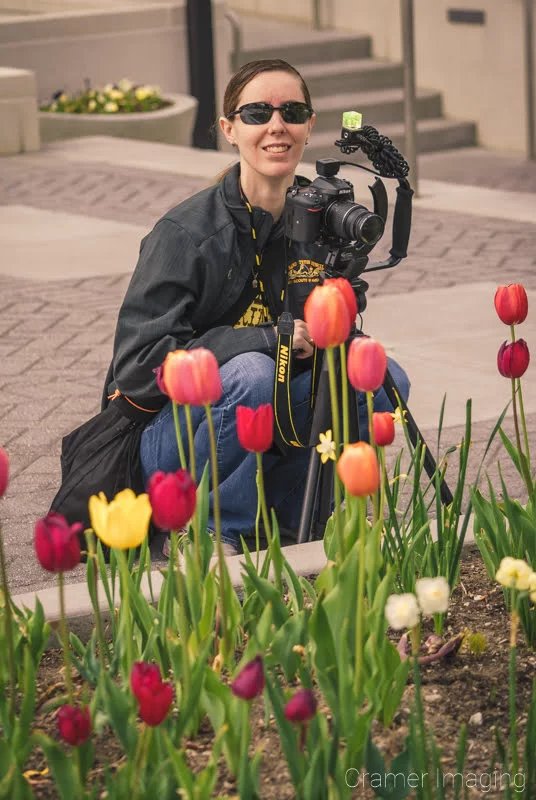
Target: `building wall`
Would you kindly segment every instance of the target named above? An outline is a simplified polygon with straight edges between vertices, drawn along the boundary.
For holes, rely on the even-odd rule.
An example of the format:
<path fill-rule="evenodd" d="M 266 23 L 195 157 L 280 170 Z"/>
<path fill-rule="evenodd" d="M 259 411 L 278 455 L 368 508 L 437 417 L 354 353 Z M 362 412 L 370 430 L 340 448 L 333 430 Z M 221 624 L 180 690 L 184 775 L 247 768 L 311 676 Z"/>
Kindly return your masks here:
<path fill-rule="evenodd" d="M 478 122 L 479 143 L 492 149 L 523 153 L 526 147 L 526 122 L 523 0 L 480 0 L 468 4 L 453 0 L 414 0 L 415 20 L 415 46 L 417 82 L 420 87 L 437 89 L 443 93 L 445 114 L 453 119 L 469 119 Z M 400 0 L 320 0 L 322 22 L 326 27 L 369 34 L 373 38 L 374 57 L 401 60 Z M 290 5 L 284 0 L 229 0 L 229 5 L 236 11 L 253 12 L 283 19 L 311 22 L 313 13 L 313 0 L 303 0 Z M 447 21 L 448 8 L 468 8 L 485 11 L 485 25 L 455 24 Z"/>

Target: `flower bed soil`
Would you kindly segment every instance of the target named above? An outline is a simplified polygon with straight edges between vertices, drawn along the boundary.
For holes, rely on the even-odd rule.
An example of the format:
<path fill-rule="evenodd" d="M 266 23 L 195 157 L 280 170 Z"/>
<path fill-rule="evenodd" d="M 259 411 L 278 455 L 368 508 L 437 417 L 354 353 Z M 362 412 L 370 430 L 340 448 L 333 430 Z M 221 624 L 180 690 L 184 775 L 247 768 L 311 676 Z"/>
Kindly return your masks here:
<path fill-rule="evenodd" d="M 434 729 L 436 741 L 442 752 L 443 772 L 455 772 L 457 738 L 461 723 L 469 724 L 467 756 L 464 769 L 464 784 L 469 798 L 502 798 L 500 779 L 504 768 L 494 761 L 494 726 L 498 727 L 505 739 L 508 731 L 508 673 L 509 617 L 505 610 L 502 589 L 490 582 L 476 546 L 465 547 L 460 582 L 453 593 L 445 633 L 446 638 L 465 630 L 484 635 L 486 648 L 480 655 L 472 654 L 465 646 L 453 657 L 422 667 L 423 699 L 428 726 Z M 274 721 L 265 727 L 264 705 L 262 699 L 255 701 L 252 714 L 253 747 L 261 747 L 264 753 L 260 774 L 260 788 L 262 800 L 291 800 L 294 795 Z M 35 725 L 56 738 L 55 711 L 44 713 L 47 702 L 64 691 L 61 654 L 57 649 L 45 652 L 38 678 L 38 710 Z M 410 679 L 400 707 L 389 730 L 374 722 L 372 738 L 386 756 L 386 764 L 401 750 L 408 731 L 408 714 L 414 688 Z M 518 640 L 517 687 L 518 732 L 522 744 L 536 663 L 536 653 L 526 648 L 521 631 Z M 48 774 L 42 753 L 35 749 L 27 766 L 28 775 L 36 798 L 50 799 L 59 797 Z M 197 739 L 185 743 L 189 763 L 194 770 L 206 766 L 211 747 L 212 731 L 207 720 L 202 726 Z M 103 735 L 96 743 L 97 764 L 91 774 L 93 781 L 100 781 L 104 765 L 120 764 L 122 751 L 118 743 Z M 228 774 L 222 756 L 215 797 L 238 798 L 236 784 Z M 368 799 L 376 795 L 361 778 L 352 796 Z M 452 782 L 446 782 L 445 797 L 452 797 Z M 319 709 L 328 715 L 328 709 L 321 703 Z"/>

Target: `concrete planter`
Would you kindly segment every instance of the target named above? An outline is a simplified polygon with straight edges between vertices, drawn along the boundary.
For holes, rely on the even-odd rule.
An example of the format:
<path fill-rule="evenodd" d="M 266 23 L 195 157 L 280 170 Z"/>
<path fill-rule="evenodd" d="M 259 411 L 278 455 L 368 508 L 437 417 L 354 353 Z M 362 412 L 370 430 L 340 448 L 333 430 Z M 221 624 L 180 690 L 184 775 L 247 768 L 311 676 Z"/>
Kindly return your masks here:
<path fill-rule="evenodd" d="M 174 104 L 158 110 L 144 113 L 88 114 L 38 112 L 41 139 L 43 143 L 59 140 L 87 136 L 114 136 L 123 138 L 147 140 L 186 146 L 190 146 L 198 103 L 197 99 L 189 95 L 179 94 L 168 94 L 163 98 Z"/>

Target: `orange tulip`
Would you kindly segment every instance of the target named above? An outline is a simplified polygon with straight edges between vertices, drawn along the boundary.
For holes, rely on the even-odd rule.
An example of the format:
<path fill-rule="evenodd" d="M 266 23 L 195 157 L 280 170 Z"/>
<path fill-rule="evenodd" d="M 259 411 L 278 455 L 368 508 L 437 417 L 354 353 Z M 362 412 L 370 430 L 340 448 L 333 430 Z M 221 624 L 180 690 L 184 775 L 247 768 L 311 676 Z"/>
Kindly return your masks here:
<path fill-rule="evenodd" d="M 357 302 L 355 293 L 349 281 L 344 278 L 340 277 L 336 278 L 328 279 L 324 282 L 324 286 L 329 285 L 334 286 L 341 291 L 345 298 L 352 323 L 354 323 L 357 313 Z"/>
<path fill-rule="evenodd" d="M 352 496 L 364 497 L 377 491 L 380 484 L 380 474 L 377 456 L 373 447 L 364 441 L 345 446 L 337 464 L 337 472 L 345 487 Z"/>
<path fill-rule="evenodd" d="M 351 318 L 347 300 L 343 292 L 332 284 L 317 286 L 309 296 L 305 304 L 304 315 L 310 335 L 317 347 L 324 349 L 337 346 L 345 342 L 349 336 L 353 320 Z"/>
<path fill-rule="evenodd" d="M 387 368 L 387 358 L 384 348 L 378 341 L 366 336 L 359 336 L 352 340 L 349 348 L 347 364 L 348 370 L 348 377 L 353 387 L 359 391 L 374 391 L 380 388 L 384 381 Z"/>
<path fill-rule="evenodd" d="M 169 397 L 178 404 L 201 406 L 214 403 L 221 397 L 222 389 L 220 374 L 216 358 L 212 352 L 204 348 L 195 348 L 191 350 L 179 350 L 168 353 L 163 363 L 161 380 Z"/>
<path fill-rule="evenodd" d="M 502 285 L 497 288 L 494 300 L 495 308 L 501 321 L 508 325 L 514 325 L 522 323 L 527 318 L 528 308 L 528 300 L 526 292 L 523 286 L 519 284 L 511 284 L 507 286 Z"/>

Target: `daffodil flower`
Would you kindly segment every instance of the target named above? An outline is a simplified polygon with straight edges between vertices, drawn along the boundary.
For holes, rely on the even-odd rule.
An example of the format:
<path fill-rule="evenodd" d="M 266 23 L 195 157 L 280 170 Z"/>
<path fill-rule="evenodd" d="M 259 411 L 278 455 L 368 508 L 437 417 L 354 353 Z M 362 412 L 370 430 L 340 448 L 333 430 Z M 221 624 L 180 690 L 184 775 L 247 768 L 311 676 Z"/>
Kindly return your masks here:
<path fill-rule="evenodd" d="M 332 438 L 332 432 L 331 429 L 324 433 L 319 434 L 320 443 L 316 447 L 317 452 L 320 454 L 322 464 L 326 464 L 329 459 L 335 460 L 335 443 Z"/>
<path fill-rule="evenodd" d="M 147 536 L 152 510 L 147 493 L 136 496 L 132 489 L 125 489 L 117 494 L 109 504 L 103 491 L 90 497 L 89 504 L 89 511 L 92 528 L 101 541 L 109 547 L 123 550 L 138 547 Z"/>
<path fill-rule="evenodd" d="M 529 589 L 532 571 L 529 565 L 523 560 L 510 557 L 504 557 L 501 561 L 497 572 L 495 578 L 500 584 L 508 588 L 524 591 Z"/>
<path fill-rule="evenodd" d="M 402 424 L 402 415 L 405 422 L 406 420 L 407 422 L 407 411 L 405 408 L 402 414 L 399 405 L 392 414 L 393 420 L 395 424 Z"/>

